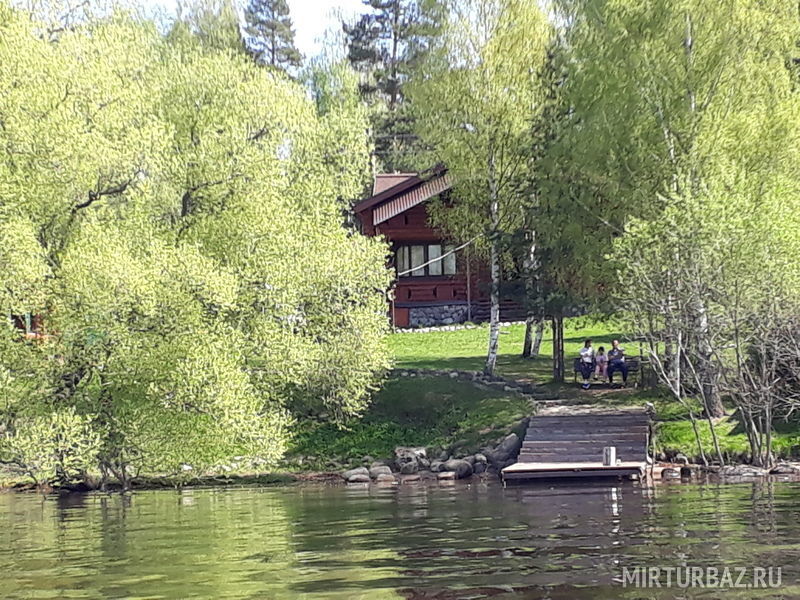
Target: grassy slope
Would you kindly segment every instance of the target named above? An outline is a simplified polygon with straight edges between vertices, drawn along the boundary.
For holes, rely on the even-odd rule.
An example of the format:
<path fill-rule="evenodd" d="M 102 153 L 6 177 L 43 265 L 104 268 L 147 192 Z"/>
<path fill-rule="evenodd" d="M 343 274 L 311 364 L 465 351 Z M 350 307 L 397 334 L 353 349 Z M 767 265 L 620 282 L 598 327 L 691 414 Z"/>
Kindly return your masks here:
<path fill-rule="evenodd" d="M 340 461 L 356 465 L 365 454 L 381 459 L 390 456 L 394 447 L 400 445 L 446 446 L 465 439 L 467 448 L 473 450 L 507 432 L 523 417 L 531 413 L 527 403 L 514 395 L 481 390 L 466 382 L 440 377 L 391 379 L 376 395 L 372 406 L 362 420 L 343 430 L 327 425 L 303 424 L 289 455 L 315 456 L 319 458 L 303 466 L 321 468 L 330 456 Z M 592 337 L 595 346 L 608 346 L 613 338 L 624 338 L 617 327 L 597 323 L 585 318 L 567 319 L 565 334 L 568 384 L 551 384 L 552 335 L 547 331 L 538 360 L 524 360 L 520 355 L 525 327 L 518 325 L 504 328 L 501 337 L 497 371 L 503 376 L 547 385 L 557 397 L 606 406 L 655 404 L 659 421 L 657 445 L 659 450 L 681 451 L 692 458 L 698 454 L 691 426 L 684 408 L 661 390 L 611 390 L 599 385 L 588 394 L 572 383 L 571 358 L 576 356 L 586 337 Z M 488 331 L 486 326 L 468 330 L 399 334 L 389 336 L 396 366 L 402 368 L 481 370 L 485 356 Z M 736 458 L 746 453 L 748 446 L 745 436 L 737 431 L 735 421 L 727 419 L 717 425 L 721 449 L 727 456 Z M 783 456 L 800 453 L 800 431 L 790 429 L 776 434 L 775 449 Z M 708 423 L 699 422 L 704 450 L 710 457 L 712 446 Z M 628 355 L 639 354 L 638 345 L 627 343 Z"/>
<path fill-rule="evenodd" d="M 295 440 L 288 459 L 291 466 L 298 456 L 305 457 L 302 464 L 294 467 L 319 469 L 334 466 L 328 463 L 332 459 L 341 464 L 360 465 L 362 457 L 386 458 L 391 456 L 395 447 L 403 445 L 448 448 L 455 444 L 461 448 L 475 450 L 506 435 L 519 420 L 531 413 L 530 402 L 515 394 L 479 389 L 469 382 L 441 376 L 390 379 L 376 397 L 365 417 L 343 430 L 329 424 L 305 424 Z"/>

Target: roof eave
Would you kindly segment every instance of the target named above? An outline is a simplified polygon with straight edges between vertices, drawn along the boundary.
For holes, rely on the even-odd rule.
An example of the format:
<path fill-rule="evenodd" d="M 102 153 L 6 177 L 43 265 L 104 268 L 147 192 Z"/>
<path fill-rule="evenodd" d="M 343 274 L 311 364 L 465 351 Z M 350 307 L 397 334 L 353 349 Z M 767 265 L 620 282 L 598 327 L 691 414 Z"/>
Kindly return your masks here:
<path fill-rule="evenodd" d="M 447 171 L 445 164 L 439 163 L 433 167 L 422 172 L 418 175 L 401 182 L 377 194 L 363 200 L 355 205 L 352 210 L 356 213 L 361 213 L 371 208 L 374 208 L 392 199 L 398 195 L 407 192 L 416 187 L 438 176 L 443 176 Z"/>

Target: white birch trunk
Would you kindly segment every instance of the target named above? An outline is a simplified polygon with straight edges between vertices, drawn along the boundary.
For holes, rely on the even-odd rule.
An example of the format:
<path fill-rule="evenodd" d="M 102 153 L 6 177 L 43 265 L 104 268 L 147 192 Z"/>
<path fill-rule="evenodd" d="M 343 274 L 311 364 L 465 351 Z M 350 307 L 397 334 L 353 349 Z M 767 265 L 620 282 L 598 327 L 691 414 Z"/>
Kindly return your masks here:
<path fill-rule="evenodd" d="M 491 241 L 491 282 L 490 305 L 490 320 L 489 341 L 487 358 L 483 373 L 490 375 L 494 374 L 499 348 L 500 318 L 500 296 L 499 292 L 500 282 L 500 260 L 498 244 L 498 240 L 496 238 Z"/>
<path fill-rule="evenodd" d="M 495 168 L 495 162 L 494 155 L 490 153 L 489 166 L 490 215 L 491 223 L 491 251 L 490 262 L 491 280 L 490 303 L 490 325 L 488 351 L 484 371 L 488 375 L 493 375 L 495 370 L 499 348 L 500 318 L 500 280 L 501 276 L 500 259 L 500 252 L 498 235 L 499 223 L 499 202 Z"/>

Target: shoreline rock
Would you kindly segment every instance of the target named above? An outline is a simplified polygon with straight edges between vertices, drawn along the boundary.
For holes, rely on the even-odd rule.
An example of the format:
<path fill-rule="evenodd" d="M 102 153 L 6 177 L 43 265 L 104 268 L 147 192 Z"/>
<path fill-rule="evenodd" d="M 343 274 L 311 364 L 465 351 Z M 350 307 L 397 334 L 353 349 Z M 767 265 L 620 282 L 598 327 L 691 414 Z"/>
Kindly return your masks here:
<path fill-rule="evenodd" d="M 764 477 L 770 473 L 767 469 L 762 468 L 751 465 L 727 465 L 721 468 L 718 474 L 722 477 L 745 477 L 749 478 L 760 477 Z"/>

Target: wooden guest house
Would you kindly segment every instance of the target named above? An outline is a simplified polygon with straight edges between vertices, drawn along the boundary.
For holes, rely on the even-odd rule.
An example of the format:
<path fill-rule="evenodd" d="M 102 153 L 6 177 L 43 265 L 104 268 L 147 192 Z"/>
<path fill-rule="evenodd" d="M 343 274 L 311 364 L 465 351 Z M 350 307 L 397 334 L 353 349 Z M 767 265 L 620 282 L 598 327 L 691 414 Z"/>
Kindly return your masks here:
<path fill-rule="evenodd" d="M 394 268 L 397 275 L 391 300 L 390 315 L 393 326 L 402 328 L 454 324 L 468 321 L 479 322 L 489 320 L 489 302 L 490 278 L 486 262 L 477 259 L 467 246 L 459 250 L 439 231 L 430 225 L 428 209 L 431 200 L 448 195 L 453 184 L 445 166 L 439 165 L 425 172 L 383 174 L 376 177 L 371 195 L 353 207 L 363 234 L 369 236 L 383 235 L 391 247 Z M 501 306 L 501 319 L 518 319 L 524 317 L 518 306 L 505 301 Z"/>

